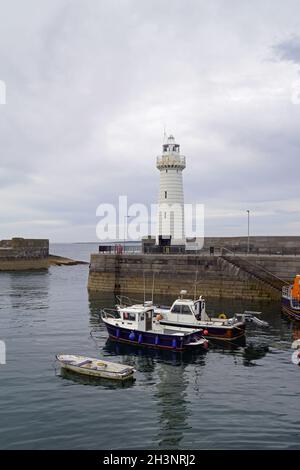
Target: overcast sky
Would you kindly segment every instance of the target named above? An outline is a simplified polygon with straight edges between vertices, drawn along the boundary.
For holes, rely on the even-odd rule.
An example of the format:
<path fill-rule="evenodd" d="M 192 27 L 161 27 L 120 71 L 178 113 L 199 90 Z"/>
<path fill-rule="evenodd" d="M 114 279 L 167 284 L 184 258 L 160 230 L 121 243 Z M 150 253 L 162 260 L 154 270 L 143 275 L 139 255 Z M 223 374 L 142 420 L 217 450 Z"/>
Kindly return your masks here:
<path fill-rule="evenodd" d="M 164 127 L 175 136 L 187 158 L 187 167 L 184 173 L 185 201 L 205 204 L 205 235 L 247 235 L 247 209 L 251 210 L 251 233 L 258 235 L 300 235 L 299 183 L 300 179 L 300 0 L 135 0 L 0 0 L 0 79 L 6 82 L 6 104 L 0 104 L 0 239 L 15 236 L 50 238 L 52 242 L 96 240 L 96 208 L 101 203 L 115 203 L 119 194 L 127 194 L 130 202 L 155 203 L 158 195 L 159 173 L 155 166 L 155 158 L 161 151 Z"/>

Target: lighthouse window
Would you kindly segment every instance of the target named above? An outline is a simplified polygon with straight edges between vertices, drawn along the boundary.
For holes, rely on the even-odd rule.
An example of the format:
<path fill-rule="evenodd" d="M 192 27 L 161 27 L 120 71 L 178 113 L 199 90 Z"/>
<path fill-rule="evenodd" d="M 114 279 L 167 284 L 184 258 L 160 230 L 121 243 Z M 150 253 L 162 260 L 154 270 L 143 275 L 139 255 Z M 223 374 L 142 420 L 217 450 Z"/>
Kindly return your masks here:
<path fill-rule="evenodd" d="M 167 199 L 167 191 L 165 191 L 165 199 Z"/>

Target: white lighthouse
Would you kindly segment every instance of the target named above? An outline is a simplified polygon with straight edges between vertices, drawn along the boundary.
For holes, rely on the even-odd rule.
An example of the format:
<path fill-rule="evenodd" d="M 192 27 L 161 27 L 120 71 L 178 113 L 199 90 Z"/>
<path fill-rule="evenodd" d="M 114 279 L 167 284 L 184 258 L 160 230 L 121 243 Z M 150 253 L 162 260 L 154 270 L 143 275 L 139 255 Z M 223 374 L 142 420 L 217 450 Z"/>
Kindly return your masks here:
<path fill-rule="evenodd" d="M 170 241 L 171 245 L 185 245 L 184 216 L 184 198 L 182 172 L 186 165 L 185 156 L 180 155 L 180 145 L 176 143 L 175 139 L 173 135 L 169 135 L 166 141 L 163 145 L 163 150 L 162 155 L 157 157 L 157 168 L 160 172 L 160 178 L 159 201 L 157 227 L 157 243 L 161 237 L 166 239 L 171 237 Z"/>

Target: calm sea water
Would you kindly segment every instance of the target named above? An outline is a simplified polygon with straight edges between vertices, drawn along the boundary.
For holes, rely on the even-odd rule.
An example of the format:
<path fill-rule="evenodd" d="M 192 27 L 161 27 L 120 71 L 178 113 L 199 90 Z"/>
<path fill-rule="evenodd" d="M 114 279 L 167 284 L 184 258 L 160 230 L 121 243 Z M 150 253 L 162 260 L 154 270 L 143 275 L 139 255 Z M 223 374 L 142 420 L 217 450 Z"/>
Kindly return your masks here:
<path fill-rule="evenodd" d="M 300 334 L 292 324 L 280 315 L 278 303 L 260 304 L 212 301 L 207 302 L 212 310 L 234 312 L 246 309 L 261 309 L 265 320 L 271 323 L 269 330 L 249 327 L 246 346 L 234 349 L 212 347 L 208 352 L 178 355 L 144 351 L 116 345 L 107 341 L 107 334 L 97 314 L 100 306 L 111 306 L 115 303 L 112 294 L 89 300 L 87 290 L 88 266 L 81 265 L 69 267 L 54 267 L 44 272 L 0 273 L 0 339 L 5 340 L 7 348 L 7 364 L 0 366 L 0 449 L 160 449 L 277 449 L 300 449 L 300 411 L 299 400 L 300 368 L 291 363 L 291 340 Z M 137 380 L 131 385 L 123 386 L 106 382 L 96 382 L 70 375 L 61 376 L 59 369 L 54 369 L 54 355 L 61 352 L 82 354 L 103 357 L 135 366 Z M 88 260 L 90 251 L 96 251 L 97 245 L 52 245 L 52 253 Z"/>

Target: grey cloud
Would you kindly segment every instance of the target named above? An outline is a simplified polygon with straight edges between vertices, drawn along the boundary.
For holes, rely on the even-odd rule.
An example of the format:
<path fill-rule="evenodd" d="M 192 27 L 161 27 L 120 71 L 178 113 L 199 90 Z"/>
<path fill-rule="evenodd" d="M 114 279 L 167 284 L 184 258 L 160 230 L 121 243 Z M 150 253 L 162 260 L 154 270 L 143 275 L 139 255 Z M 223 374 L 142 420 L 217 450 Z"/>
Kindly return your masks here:
<path fill-rule="evenodd" d="M 175 134 L 187 156 L 187 168 L 184 173 L 186 201 L 205 202 L 208 214 L 223 208 L 225 213 L 218 218 L 208 216 L 206 224 L 209 235 L 240 234 L 244 229 L 243 212 L 246 206 L 260 211 L 262 203 L 268 205 L 270 216 L 257 218 L 257 229 L 261 233 L 278 233 L 294 231 L 297 213 L 290 211 L 284 201 L 298 197 L 298 179 L 297 168 L 300 142 L 297 128 L 300 107 L 291 103 L 288 76 L 293 80 L 293 65 L 282 60 L 298 60 L 296 38 L 292 45 L 284 42 L 281 37 L 297 38 L 294 19 L 300 12 L 300 6 L 294 1 L 251 2 L 182 0 L 141 2 L 128 0 L 90 1 L 44 0 L 42 9 L 38 0 L 12 1 L 2 6 L 3 27 L 0 33 L 0 78 L 7 82 L 8 103 L 0 108 L 0 199 L 6 203 L 0 205 L 1 237 L 26 234 L 48 236 L 54 241 L 95 239 L 96 207 L 100 202 L 116 202 L 119 194 L 127 194 L 130 202 L 156 203 L 159 174 L 155 167 L 155 158 L 161 149 L 163 126 Z M 270 44 L 275 44 L 273 51 L 281 61 L 269 61 Z M 280 223 L 278 210 L 285 223 Z"/>
<path fill-rule="evenodd" d="M 273 46 L 273 49 L 277 57 L 281 59 L 282 60 L 290 61 L 299 64 L 300 62 L 300 37 L 298 36 L 294 36 L 277 44 Z"/>

